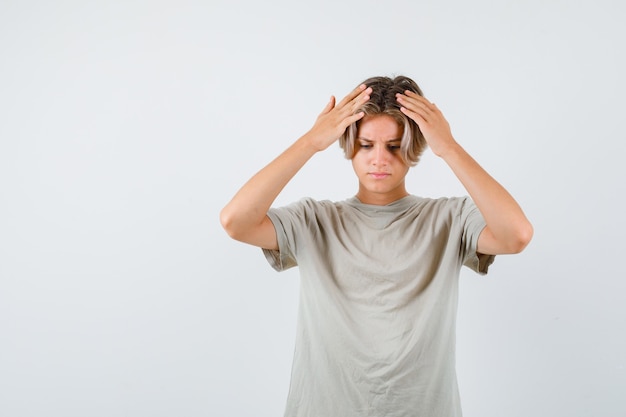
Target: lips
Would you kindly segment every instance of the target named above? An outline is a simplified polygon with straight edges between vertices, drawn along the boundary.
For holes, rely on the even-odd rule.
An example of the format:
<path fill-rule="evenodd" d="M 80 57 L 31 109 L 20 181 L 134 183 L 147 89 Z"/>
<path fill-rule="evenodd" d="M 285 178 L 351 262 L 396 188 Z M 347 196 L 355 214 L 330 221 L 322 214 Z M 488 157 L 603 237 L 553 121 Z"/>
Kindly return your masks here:
<path fill-rule="evenodd" d="M 390 176 L 391 175 L 390 173 L 382 172 L 370 172 L 369 174 L 372 178 L 377 179 L 384 179 Z"/>

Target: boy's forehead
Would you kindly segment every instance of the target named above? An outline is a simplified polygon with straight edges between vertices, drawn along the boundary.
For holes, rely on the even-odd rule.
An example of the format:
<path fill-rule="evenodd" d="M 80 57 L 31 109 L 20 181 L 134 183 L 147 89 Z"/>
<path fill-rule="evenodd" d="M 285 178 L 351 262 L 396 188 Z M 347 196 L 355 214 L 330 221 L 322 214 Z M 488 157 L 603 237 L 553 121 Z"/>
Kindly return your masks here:
<path fill-rule="evenodd" d="M 376 115 L 372 116 L 368 115 L 363 118 L 359 124 L 357 134 L 357 138 L 370 141 L 377 140 L 383 140 L 387 141 L 394 140 L 400 140 L 403 132 L 403 127 L 392 117 L 388 115 Z"/>
<path fill-rule="evenodd" d="M 382 141 L 386 143 L 401 142 L 402 140 L 402 138 L 400 137 L 388 139 L 387 140 L 381 139 L 369 139 L 365 137 L 357 137 L 357 139 L 363 142 L 371 142 Z"/>

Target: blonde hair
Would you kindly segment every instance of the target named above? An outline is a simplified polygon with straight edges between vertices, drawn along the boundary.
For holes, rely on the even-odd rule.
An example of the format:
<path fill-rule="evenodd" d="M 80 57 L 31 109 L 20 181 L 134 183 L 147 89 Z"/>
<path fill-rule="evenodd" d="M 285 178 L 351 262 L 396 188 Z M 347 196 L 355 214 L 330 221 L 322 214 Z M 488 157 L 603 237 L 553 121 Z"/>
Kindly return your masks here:
<path fill-rule="evenodd" d="M 397 76 L 393 78 L 380 76 L 367 79 L 361 83 L 373 89 L 369 100 L 354 113 L 363 112 L 367 115 L 388 115 L 394 118 L 403 129 L 403 134 L 401 140 L 400 156 L 405 163 L 410 166 L 416 165 L 427 145 L 422 133 L 416 123 L 400 111 L 400 106 L 396 98 L 397 93 L 404 93 L 409 90 L 423 96 L 421 89 L 413 80 L 405 76 Z M 357 121 L 348 127 L 339 139 L 339 143 L 347 159 L 352 159 L 355 153 L 355 147 L 360 121 Z"/>

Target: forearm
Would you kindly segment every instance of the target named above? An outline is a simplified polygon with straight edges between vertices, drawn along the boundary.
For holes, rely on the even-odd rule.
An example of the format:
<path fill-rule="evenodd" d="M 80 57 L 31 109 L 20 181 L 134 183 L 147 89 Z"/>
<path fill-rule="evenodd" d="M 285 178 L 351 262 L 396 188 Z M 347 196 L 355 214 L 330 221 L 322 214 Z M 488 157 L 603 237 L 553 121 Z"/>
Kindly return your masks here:
<path fill-rule="evenodd" d="M 310 130 L 274 160 L 250 179 L 236 194 L 220 213 L 221 224 L 231 237 L 254 245 L 270 249 L 277 248 L 275 230 L 266 215 L 273 202 L 282 190 L 293 177 L 315 153 L 324 150 L 337 140 L 349 125 L 359 120 L 364 116 L 364 112 L 354 112 L 367 101 L 372 90 L 364 85 L 361 85 L 347 95 L 342 101 L 335 105 L 335 97 L 331 96 L 330 100 Z"/>
<path fill-rule="evenodd" d="M 294 176 L 317 151 L 305 134 L 275 159 L 256 174 L 247 182 L 243 186 L 223 209 L 220 214 L 220 220 L 224 228 L 232 235 L 240 231 L 244 231 L 261 223 L 264 219 L 267 212 L 276 198 L 282 190 Z"/>
<path fill-rule="evenodd" d="M 525 247 L 532 237 L 532 226 L 519 205 L 507 190 L 492 177 L 459 145 L 455 143 L 441 156 L 450 167 L 461 182 L 485 219 L 488 231 L 493 239 L 483 240 L 488 243 L 486 250 L 490 252 L 507 253 L 517 253 Z"/>
<path fill-rule="evenodd" d="M 478 251 L 485 254 L 516 253 L 522 250 L 529 242 L 533 233 L 532 226 L 513 197 L 478 164 L 453 138 L 447 121 L 436 105 L 425 98 L 407 90 L 404 94 L 397 94 L 397 100 L 402 105 L 401 111 L 417 123 L 434 154 L 441 157 L 448 164 L 464 186 L 480 211 L 486 221 L 487 225 L 478 239 Z"/>

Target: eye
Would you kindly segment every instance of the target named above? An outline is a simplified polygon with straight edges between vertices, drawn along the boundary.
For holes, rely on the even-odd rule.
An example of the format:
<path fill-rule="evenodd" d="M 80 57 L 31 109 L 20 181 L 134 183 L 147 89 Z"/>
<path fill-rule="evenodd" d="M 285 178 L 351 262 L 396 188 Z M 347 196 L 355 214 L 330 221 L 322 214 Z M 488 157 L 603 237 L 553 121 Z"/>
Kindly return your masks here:
<path fill-rule="evenodd" d="M 402 147 L 399 145 L 388 145 L 387 147 L 390 152 L 397 152 Z"/>
<path fill-rule="evenodd" d="M 363 149 L 368 149 L 372 148 L 373 145 L 369 143 L 359 143 L 359 147 Z"/>

